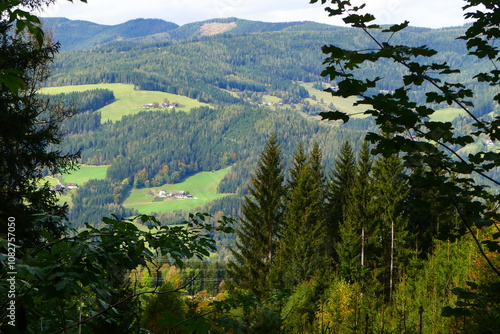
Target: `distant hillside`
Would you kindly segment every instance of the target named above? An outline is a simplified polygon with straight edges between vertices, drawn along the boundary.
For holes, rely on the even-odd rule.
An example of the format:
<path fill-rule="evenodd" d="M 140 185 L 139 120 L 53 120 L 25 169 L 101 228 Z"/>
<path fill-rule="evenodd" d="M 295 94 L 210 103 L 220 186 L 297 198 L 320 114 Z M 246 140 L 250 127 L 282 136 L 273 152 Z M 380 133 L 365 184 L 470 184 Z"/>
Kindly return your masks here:
<path fill-rule="evenodd" d="M 102 25 L 86 21 L 76 21 L 63 18 L 43 18 L 44 30 L 53 32 L 53 38 L 61 43 L 62 49 L 68 51 L 88 49 L 95 46 L 109 42 L 114 41 L 124 40 L 164 33 L 180 27 L 176 24 L 158 19 L 136 19 L 117 25 L 110 26 L 106 25 Z"/>
<path fill-rule="evenodd" d="M 235 18 L 232 18 L 214 19 L 186 24 L 170 32 L 171 37 L 177 40 L 201 37 L 205 35 L 205 28 L 212 26 L 226 27 L 230 28 L 219 32 L 221 33 L 232 34 L 243 34 L 269 32 L 288 31 L 332 31 L 344 28 L 309 21 L 299 22 L 287 22 L 273 23 L 247 20 Z"/>
<path fill-rule="evenodd" d="M 245 20 L 234 18 L 214 19 L 186 24 L 182 26 L 159 19 L 136 19 L 117 25 L 102 25 L 87 21 L 70 20 L 65 18 L 44 18 L 43 23 L 46 31 L 52 31 L 55 40 L 60 42 L 62 51 L 72 51 L 89 49 L 95 46 L 115 41 L 132 40 L 138 42 L 165 41 L 190 39 L 215 35 L 223 33 L 232 34 L 241 34 L 284 31 L 332 31 L 344 28 L 313 22 L 294 22 L 272 23 Z"/>
<path fill-rule="evenodd" d="M 373 47 L 373 41 L 357 30 L 310 22 L 269 23 L 228 18 L 192 23 L 180 26 L 160 20 L 134 20 L 115 26 L 104 26 L 88 22 L 50 18 L 56 40 L 62 41 L 64 50 L 56 56 L 53 74 L 46 84 L 50 86 L 67 86 L 82 85 L 125 84 L 135 92 L 123 98 L 115 94 L 117 101 L 97 111 L 83 112 L 66 124 L 70 134 L 63 143 L 63 151 L 76 152 L 81 150 L 82 163 L 93 165 L 109 165 L 105 179 L 96 181 L 100 194 L 88 204 L 83 195 L 73 199 L 72 218 L 77 219 L 98 219 L 112 210 L 107 205 L 121 205 L 131 190 L 160 187 L 167 183 L 177 183 L 199 172 L 211 172 L 230 166 L 231 170 L 220 183 L 218 192 L 244 194 L 253 168 L 269 134 L 276 133 L 281 143 L 285 161 L 289 161 L 294 150 L 301 141 L 307 150 L 315 141 L 321 144 L 327 171 L 333 164 L 333 158 L 344 140 L 349 140 L 357 148 L 366 130 L 374 131 L 372 118 L 355 119 L 347 124 L 318 122 L 315 116 L 322 111 L 341 110 L 350 113 L 361 113 L 352 107 L 353 100 L 334 99 L 321 90 L 337 84 L 321 77 L 325 55 L 320 51 L 323 45 L 332 44 L 354 50 L 365 50 Z M 487 70 L 492 64 L 468 57 L 464 42 L 455 38 L 465 32 L 465 27 L 438 29 L 412 27 L 390 38 L 394 44 L 425 45 L 440 51 L 437 61 L 460 67 L 462 71 L 446 78 L 452 82 L 460 82 L 476 91 L 474 114 L 479 118 L 496 110 L 490 99 L 492 88 L 471 80 L 472 74 Z M 381 77 L 379 82 L 382 93 L 397 89 L 405 69 L 393 64 L 380 63 L 365 67 L 359 74 L 367 78 Z M 141 111 L 143 104 L 163 103 L 165 99 L 191 109 L 186 100 L 200 106 L 202 102 L 209 105 L 186 113 L 167 108 Z M 450 108 L 437 116 L 459 123 L 458 128 L 466 130 L 471 126 L 461 120 L 456 109 Z M 426 103 L 425 87 L 414 86 L 409 96 L 414 102 Z M 217 211 L 233 212 L 225 197 L 218 202 Z M 121 101 L 129 101 L 125 107 L 117 105 Z M 122 214 L 133 215 L 120 206 Z M 137 95 L 148 97 L 144 100 L 136 100 Z M 471 146 L 470 153 L 477 149 Z"/>
<path fill-rule="evenodd" d="M 212 19 L 203 21 L 190 23 L 180 26 L 174 23 L 158 19 L 135 19 L 116 25 L 103 25 L 87 21 L 70 20 L 65 18 L 43 18 L 44 30 L 52 32 L 54 39 L 60 42 L 62 51 L 70 51 L 85 50 L 112 42 L 129 42 L 135 45 L 144 43 L 167 42 L 190 40 L 195 40 L 221 34 L 230 35 L 243 35 L 261 33 L 298 32 L 321 32 L 325 33 L 338 32 L 346 32 L 349 28 L 308 21 L 298 22 L 283 22 L 273 23 L 233 18 Z M 435 31 L 441 39 L 443 31 L 451 32 L 462 27 L 458 27 L 433 30 L 429 28 L 419 28 L 411 27 L 405 32 L 421 34 Z"/>
<path fill-rule="evenodd" d="M 164 25 L 164 20 L 135 20 L 113 27 L 113 36 L 123 36 L 119 39 L 96 46 L 85 52 L 61 52 L 58 56 L 57 65 L 47 85 L 62 86 L 81 84 L 122 83 L 134 84 L 138 89 L 159 91 L 185 96 L 206 103 L 263 103 L 268 94 L 280 99 L 283 104 L 297 103 L 310 96 L 299 82 L 326 81 L 319 76 L 323 70 L 324 56 L 321 51 L 322 45 L 334 43 L 347 48 L 360 49 L 370 49 L 372 41 L 354 29 L 337 27 L 311 22 L 297 22 L 269 23 L 228 18 L 191 23 L 163 32 L 160 28 L 146 27 L 146 23 Z M 465 84 L 471 84 L 469 74 L 472 69 L 478 70 L 489 65 L 485 62 L 475 62 L 465 56 L 467 52 L 464 43 L 454 39 L 465 31 L 463 27 L 434 30 L 422 28 L 410 28 L 392 38 L 393 43 L 408 43 L 412 45 L 427 45 L 441 52 L 439 61 L 460 65 L 463 69 L 462 73 L 454 75 L 455 79 Z M 384 65 L 378 64 L 364 69 L 366 77 L 375 78 L 383 73 L 384 78 L 381 89 L 389 91 L 397 87 L 400 69 L 389 73 Z M 306 108 L 314 113 L 317 103 L 313 99 Z M 415 87 L 415 100 L 424 101 L 425 96 L 416 92 L 420 89 Z M 142 26 L 142 31 L 129 32 L 126 28 Z M 480 107 L 488 101 L 477 101 L 483 94 L 479 94 L 474 103 Z M 106 30 L 106 36 L 111 36 L 110 30 Z"/>

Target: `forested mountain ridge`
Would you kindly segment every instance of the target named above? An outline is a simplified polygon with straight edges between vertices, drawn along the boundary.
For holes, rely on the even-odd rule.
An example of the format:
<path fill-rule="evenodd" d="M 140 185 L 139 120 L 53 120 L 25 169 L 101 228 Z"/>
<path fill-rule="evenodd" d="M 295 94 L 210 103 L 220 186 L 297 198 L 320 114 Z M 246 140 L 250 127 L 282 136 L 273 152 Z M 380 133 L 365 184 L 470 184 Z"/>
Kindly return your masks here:
<path fill-rule="evenodd" d="M 62 52 L 58 58 L 54 75 L 49 84 L 53 86 L 109 82 L 132 83 L 141 89 L 163 91 L 193 97 L 203 102 L 241 103 L 223 90 L 233 89 L 249 93 L 277 91 L 290 93 L 289 99 L 308 97 L 294 82 L 298 81 L 313 82 L 321 79 L 323 57 L 321 47 L 332 43 L 353 49 L 370 48 L 372 41 L 355 30 L 310 22 L 270 23 L 257 22 L 235 19 L 219 19 L 188 24 L 169 30 L 160 27 L 166 23 L 160 20 L 135 20 L 116 26 L 105 28 L 111 30 L 117 27 L 134 27 L 135 34 L 142 37 L 112 39 L 88 49 L 88 42 L 72 37 L 77 42 L 70 47 L 64 44 L 72 30 L 54 30 L 54 38 L 62 41 L 62 50 L 69 48 L 82 50 L 75 52 Z M 405 41 L 412 45 L 427 45 L 441 52 L 440 60 L 462 68 L 462 73 L 456 75 L 459 81 L 468 84 L 470 70 L 487 68 L 488 62 L 475 62 L 465 55 L 465 44 L 454 39 L 464 31 L 465 27 L 440 29 L 414 28 L 392 38 L 395 43 Z M 375 65 L 370 69 L 365 69 L 365 73 L 371 77 L 386 75 L 382 65 Z M 394 77 L 386 77 L 383 88 L 389 90 L 398 85 Z M 207 33 L 221 30 L 220 34 L 201 36 L 202 28 L 212 24 L 220 25 L 203 31 Z M 160 35 L 143 33 L 138 31 L 163 31 Z M 88 34 L 83 38 L 93 38 Z"/>
<path fill-rule="evenodd" d="M 298 31 L 313 30 L 320 31 L 337 30 L 343 28 L 309 21 L 273 23 L 245 20 L 236 18 L 214 19 L 186 24 L 181 26 L 159 19 L 135 19 L 116 25 L 103 25 L 87 21 L 71 20 L 64 18 L 43 18 L 44 29 L 52 33 L 54 39 L 60 42 L 62 51 L 85 50 L 98 45 L 114 41 L 127 40 L 145 41 L 158 40 L 179 40 L 196 38 L 207 35 L 206 28 L 216 25 L 222 26 L 226 25 L 227 29 L 215 29 L 216 33 L 239 34 L 280 31 Z"/>
<path fill-rule="evenodd" d="M 134 19 L 121 24 L 111 26 L 98 24 L 89 21 L 71 20 L 64 18 L 44 18 L 42 21 L 44 26 L 44 30 L 49 31 L 53 34 L 52 38 L 60 43 L 62 50 L 78 50 L 87 49 L 105 43 L 117 40 L 123 40 L 163 33 L 180 27 L 176 24 L 158 19 Z"/>
<path fill-rule="evenodd" d="M 100 205 L 121 205 L 131 187 L 148 187 L 179 182 L 197 172 L 214 170 L 234 164 L 232 169 L 218 187 L 220 192 L 242 195 L 266 138 L 274 132 L 283 146 L 285 160 L 289 163 L 295 147 L 301 142 L 308 148 L 316 141 L 321 145 L 327 169 L 331 168 L 333 159 L 344 140 L 350 140 L 356 148 L 366 130 L 374 125 L 369 119 L 359 120 L 343 126 L 339 124 L 318 124 L 317 120 L 300 117 L 339 108 L 340 104 L 316 97 L 324 87 L 335 84 L 320 76 L 323 69 L 322 45 L 331 43 L 353 49 L 370 48 L 370 39 L 354 30 L 309 22 L 267 23 L 228 18 L 192 23 L 181 27 L 158 20 L 136 20 L 112 27 L 97 26 L 108 40 L 94 40 L 95 46 L 89 48 L 88 40 L 74 47 L 77 51 L 62 51 L 57 57 L 49 86 L 113 83 L 133 84 L 136 90 L 158 91 L 185 96 L 209 104 L 212 108 L 193 109 L 190 114 L 164 110 L 146 111 L 124 117 L 119 122 L 102 124 L 99 112 L 81 112 L 68 127 L 70 134 L 62 147 L 70 152 L 82 151 L 82 164 L 108 164 L 108 178 L 97 188 L 109 191 Z M 480 87 L 468 79 L 470 72 L 487 67 L 487 62 L 476 62 L 467 57 L 464 44 L 454 39 L 464 31 L 464 27 L 442 29 L 412 28 L 392 40 L 417 45 L 426 44 L 442 52 L 441 60 L 464 69 L 462 73 L 454 74 L 455 78 L 478 91 Z M 386 76 L 380 87 L 389 91 L 398 85 L 395 76 L 386 72 L 383 63 L 363 70 L 368 77 Z M 481 116 L 494 111 L 487 87 L 483 87 L 485 94 L 478 94 L 474 101 L 476 115 Z M 78 223 L 83 211 L 106 212 L 89 207 L 71 217 Z M 412 93 L 417 102 L 426 101 L 418 87 Z M 97 203 L 77 199 L 75 203 Z M 63 20 L 63 24 L 84 24 Z M 116 31 L 121 32 L 123 38 L 117 39 Z M 64 39 L 64 29 L 58 33 Z M 455 118 L 451 109 L 450 120 Z M 86 125 L 79 127 L 76 121 Z"/>
<path fill-rule="evenodd" d="M 49 40 L 44 46 L 36 17 L 18 8 L 24 4 L 36 9 L 54 0 L 5 0 L 0 7 L 0 94 L 1 208 L 0 258 L 5 268 L 1 289 L 2 318 L 8 318 L 7 333 L 49 332 L 124 333 L 281 333 L 285 334 L 410 333 L 500 333 L 500 193 L 500 177 L 500 161 L 499 70 L 500 8 L 495 1 L 468 1 L 463 10 L 478 5 L 497 6 L 469 14 L 477 20 L 466 31 L 411 29 L 397 37 L 408 22 L 386 28 L 387 37 L 377 34 L 384 28 L 370 23 L 374 16 L 354 14 L 365 9 L 343 0 L 331 0 L 330 15 L 346 14 L 344 21 L 368 34 L 366 39 L 352 31 L 286 30 L 231 34 L 236 22 L 203 22 L 196 37 L 165 41 L 166 32 L 111 41 L 82 51 L 66 51 L 55 61 L 52 85 L 75 84 L 40 88 L 59 48 Z M 323 78 L 316 72 L 317 44 L 334 44 L 324 47 Z M 330 109 L 335 111 L 320 115 L 333 121 L 321 122 L 315 114 Z M 370 110 L 350 109 L 355 100 Z M 71 201 L 71 212 L 67 212 L 59 199 Z M 455 31 L 465 39 L 450 43 Z M 492 190 L 481 178 L 487 178 L 498 187 Z M 75 164 L 88 163 L 72 173 Z"/>

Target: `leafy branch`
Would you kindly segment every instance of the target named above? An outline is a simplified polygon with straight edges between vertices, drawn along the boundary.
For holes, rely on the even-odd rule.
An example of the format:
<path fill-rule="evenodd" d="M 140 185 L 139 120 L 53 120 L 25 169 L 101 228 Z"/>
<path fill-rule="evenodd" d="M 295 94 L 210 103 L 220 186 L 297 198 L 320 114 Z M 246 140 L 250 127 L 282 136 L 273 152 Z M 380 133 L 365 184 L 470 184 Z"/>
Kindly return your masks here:
<path fill-rule="evenodd" d="M 105 300 L 118 291 L 110 284 L 116 279 L 116 275 L 125 275 L 139 266 L 147 266 L 148 262 L 154 265 L 157 257 L 166 257 L 172 259 L 181 269 L 185 260 L 194 257 L 203 258 L 215 250 L 215 243 L 211 232 L 231 233 L 232 219 L 225 217 L 216 222 L 211 222 L 209 213 L 190 214 L 190 216 L 182 225 L 164 226 L 152 216 L 141 215 L 130 219 L 120 219 L 115 216 L 103 219 L 105 226 L 101 228 L 96 228 L 87 224 L 87 228 L 81 231 L 73 231 L 74 235 L 61 238 L 51 237 L 50 233 L 42 233 L 44 239 L 35 247 L 24 251 L 17 260 L 16 267 L 17 272 L 16 279 L 20 284 L 16 292 L 16 303 L 27 306 L 26 313 L 44 319 L 47 329 L 59 333 L 92 320 L 136 297 L 145 294 L 160 294 L 178 291 L 191 283 L 197 276 L 174 291 L 160 292 L 155 289 L 151 291 L 135 292 L 109 305 Z M 71 308 L 63 307 L 72 300 L 81 300 L 88 305 L 101 304 L 105 308 L 85 319 L 81 319 L 67 327 L 62 328 L 59 320 L 65 318 L 69 320 L 75 316 Z M 6 262 L 7 252 L 1 252 L 0 261 Z M 140 230 L 136 224 L 144 224 L 148 227 L 147 231 Z M 44 308 L 37 307 L 35 300 L 43 300 Z M 49 316 L 44 313 L 57 311 L 58 317 Z M 5 286 L 0 285 L 0 291 L 7 296 Z M 7 242 L 2 242 L 1 247 L 7 249 Z M 2 298 L 1 304 L 10 302 Z M 6 303 L 3 309 L 7 310 Z"/>
<path fill-rule="evenodd" d="M 139 292 L 128 296 L 113 304 L 108 306 L 102 310 L 91 316 L 71 325 L 53 332 L 51 333 L 54 334 L 61 333 L 65 332 L 70 329 L 77 327 L 90 321 L 100 316 L 126 302 L 133 298 L 135 298 L 141 295 L 148 294 L 153 294 L 157 295 L 173 293 L 180 291 L 184 289 L 196 280 L 198 275 L 197 275 L 182 285 L 174 289 L 167 291 L 157 291 L 158 285 L 154 290 Z"/>
<path fill-rule="evenodd" d="M 408 21 L 385 28 L 373 23 L 375 17 L 371 14 L 362 14 L 365 5 L 355 6 L 348 0 L 321 0 L 321 5 L 328 2 L 333 5 L 324 9 L 331 15 L 342 15 L 345 23 L 362 30 L 378 48 L 370 50 L 350 51 L 333 45 L 323 46 L 323 52 L 328 55 L 324 62 L 327 66 L 321 75 L 329 76 L 331 80 L 342 79 L 338 84 L 338 90 L 326 89 L 334 95 L 342 97 L 356 96 L 361 99 L 354 105 L 366 104 L 373 107 L 364 113 L 373 116 L 382 134 L 369 133 L 367 139 L 378 144 L 373 152 L 387 156 L 402 153 L 409 166 L 426 166 L 433 170 L 445 170 L 452 180 L 448 185 L 441 181 L 442 195 L 450 198 L 460 213 L 461 220 L 472 235 L 470 221 L 478 226 L 493 225 L 493 220 L 487 218 L 487 202 L 499 203 L 500 196 L 488 192 L 485 185 L 478 184 L 469 175 L 474 173 L 500 187 L 500 182 L 487 173 L 500 165 L 500 152 L 480 152 L 463 157 L 456 149 L 473 143 L 482 135 L 487 135 L 492 141 L 500 140 L 500 116 L 492 121 L 485 121 L 476 116 L 471 109 L 474 105 L 466 99 L 473 97 L 474 93 L 463 84 L 446 82 L 435 76 L 461 73 L 459 69 L 453 69 L 446 63 L 421 64 L 420 59 L 433 57 L 438 52 L 425 46 L 414 47 L 388 44 L 394 35 L 408 27 Z M 500 60 L 498 47 L 493 46 L 494 40 L 500 37 L 498 14 L 500 10 L 498 2 L 469 0 L 464 10 L 481 5 L 487 8 L 464 14 L 477 20 L 459 38 L 465 40 L 470 55 L 480 58 L 488 58 L 495 67 L 490 73 L 480 73 L 473 77 L 479 82 L 486 82 L 495 87 L 500 81 L 500 74 L 495 63 Z M 438 103 L 455 104 L 467 114 L 476 130 L 469 135 L 457 135 L 456 130 L 451 123 L 428 120 L 435 110 L 424 104 L 420 105 L 410 100 L 408 93 L 410 86 L 422 86 L 426 83 L 436 90 L 425 92 L 426 103 Z M 391 61 L 408 71 L 402 78 L 403 86 L 388 93 L 373 93 L 382 78 L 358 79 L 353 72 L 366 63 L 374 63 L 383 59 Z M 349 121 L 349 115 L 337 111 L 319 114 L 325 119 Z M 496 275 L 500 277 L 500 273 L 481 248 L 479 241 L 475 239 L 482 255 Z M 374 34 L 373 30 L 391 34 L 384 42 Z M 492 100 L 500 101 L 499 93 Z M 432 182 L 439 180 L 436 173 Z M 498 246 L 498 240 L 489 242 Z M 312 4 L 320 0 L 311 0 Z M 466 208 L 459 210 L 458 206 Z"/>

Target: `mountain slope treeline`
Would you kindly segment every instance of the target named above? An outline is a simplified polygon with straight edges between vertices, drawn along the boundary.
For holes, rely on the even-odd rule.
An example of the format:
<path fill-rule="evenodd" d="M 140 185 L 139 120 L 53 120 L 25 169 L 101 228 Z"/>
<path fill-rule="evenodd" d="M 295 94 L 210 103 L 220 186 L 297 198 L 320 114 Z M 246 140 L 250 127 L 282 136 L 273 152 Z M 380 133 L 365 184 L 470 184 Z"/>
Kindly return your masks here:
<path fill-rule="evenodd" d="M 309 149 L 315 140 L 322 146 L 326 167 L 331 168 L 334 154 L 338 151 L 342 140 L 349 139 L 356 148 L 364 132 L 373 129 L 373 122 L 367 119 L 357 120 L 341 127 L 325 125 L 311 119 L 307 121 L 296 111 L 320 108 L 319 102 L 303 87 L 302 82 L 325 82 L 321 77 L 323 56 L 320 51 L 322 45 L 331 43 L 352 49 L 362 49 L 370 46 L 370 40 L 355 30 L 304 22 L 272 24 L 234 19 L 221 19 L 195 23 L 181 27 L 165 26 L 160 21 L 138 20 L 120 26 L 124 30 L 137 25 L 136 35 L 119 40 L 101 41 L 91 48 L 82 44 L 79 51 L 64 51 L 59 54 L 54 66 L 54 75 L 47 84 L 53 86 L 104 83 L 132 83 L 137 89 L 156 90 L 187 96 L 210 103 L 215 107 L 194 110 L 188 114 L 173 112 L 145 112 L 126 117 L 114 124 L 99 124 L 100 113 L 92 112 L 81 113 L 65 123 L 70 135 L 65 142 L 63 147 L 70 152 L 82 151 L 82 164 L 111 164 L 108 170 L 108 180 L 137 187 L 159 186 L 165 183 L 178 182 L 197 172 L 214 170 L 235 164 L 218 188 L 220 192 L 244 194 L 250 174 L 267 135 L 276 132 L 288 162 L 293 153 L 289 147 L 295 147 L 301 142 Z M 393 40 L 415 45 L 427 44 L 438 50 L 444 50 L 441 60 L 464 67 L 463 73 L 453 74 L 468 86 L 484 93 L 476 95 L 474 103 L 481 114 L 486 114 L 494 110 L 487 89 L 467 79 L 469 72 L 488 66 L 485 62 L 474 62 L 465 55 L 465 46 L 452 37 L 464 32 L 464 27 L 440 29 L 411 28 Z M 368 65 L 363 74 L 368 77 L 383 76 L 381 87 L 389 91 L 397 86 L 402 69 L 386 70 L 388 64 Z M 199 36 L 201 26 L 214 23 L 233 24 L 230 30 L 214 36 Z M 268 95 L 283 105 L 278 108 L 256 107 Z M 410 93 L 417 102 L 426 99 L 419 87 Z M 119 205 L 124 197 L 114 197 L 113 203 Z"/>
<path fill-rule="evenodd" d="M 308 151 L 298 145 L 286 178 L 280 148 L 275 137 L 271 137 L 254 172 L 250 188 L 251 195 L 244 198 L 242 222 L 237 232 L 238 240 L 232 251 L 234 257 L 228 264 L 232 297 L 248 293 L 263 299 L 268 307 L 234 311 L 231 315 L 239 320 L 242 331 L 297 333 L 379 333 L 386 332 L 409 333 L 482 333 L 478 328 L 489 328 L 476 319 L 485 319 L 491 324 L 498 324 L 495 309 L 490 313 L 484 312 L 494 301 L 472 306 L 478 313 L 465 313 L 455 318 L 441 310 L 463 305 L 457 298 L 457 287 L 473 279 L 477 282 L 494 281 L 482 272 L 489 270 L 469 235 L 465 237 L 453 204 L 438 199 L 436 186 L 423 187 L 411 181 L 410 176 L 423 171 L 406 169 L 400 156 L 371 156 L 369 147 L 365 141 L 359 154 L 355 155 L 349 142 L 345 142 L 336 158 L 333 170 L 326 172 L 317 145 Z M 477 234 L 488 233 L 480 229 Z"/>
<path fill-rule="evenodd" d="M 85 164 L 111 164 L 107 171 L 107 179 L 114 185 L 101 188 L 103 197 L 110 199 L 105 204 L 119 204 L 126 198 L 125 193 L 114 188 L 125 185 L 141 188 L 180 182 L 189 176 L 202 171 L 213 171 L 232 165 L 232 169 L 219 185 L 219 193 L 234 193 L 240 196 L 246 192 L 246 186 L 258 155 L 269 135 L 275 133 L 280 136 L 285 156 L 291 157 L 295 146 L 302 143 L 308 147 L 315 142 L 320 143 L 324 146 L 325 161 L 331 164 L 335 155 L 346 138 L 357 144 L 361 142 L 365 131 L 324 123 L 319 123 L 315 120 L 305 118 L 290 110 L 284 109 L 273 110 L 261 107 L 230 105 L 216 109 L 205 107 L 193 109 L 190 113 L 172 111 L 145 111 L 134 115 L 124 116 L 120 122 L 104 124 L 91 133 L 81 133 L 68 136 L 61 148 L 70 152 L 81 152 L 81 161 Z M 76 199 L 73 203 L 85 203 L 83 199 Z M 76 221 L 81 222 L 79 217 L 72 215 Z M 123 194 L 119 198 L 114 196 L 118 192 Z M 84 196 L 80 191 L 77 196 Z"/>
<path fill-rule="evenodd" d="M 161 33 L 175 29 L 179 27 L 177 24 L 157 19 L 137 19 L 128 21 L 124 23 L 112 26 L 97 24 L 92 22 L 76 20 L 71 20 L 64 18 L 44 18 L 42 21 L 44 26 L 44 30 L 52 33 L 53 39 L 61 43 L 63 50 L 80 50 L 90 48 L 97 45 L 117 40 L 124 40 Z"/>
<path fill-rule="evenodd" d="M 136 19 L 115 25 L 103 25 L 87 21 L 71 20 L 64 18 L 43 18 L 44 29 L 51 32 L 54 38 L 62 44 L 62 51 L 69 51 L 84 50 L 100 44 L 116 41 L 127 41 L 144 42 L 158 40 L 175 41 L 203 37 L 203 28 L 212 24 L 227 25 L 228 29 L 224 29 L 225 34 L 244 34 L 264 32 L 311 30 L 323 31 L 328 30 L 336 30 L 342 28 L 309 21 L 299 22 L 285 22 L 273 23 L 244 20 L 232 17 L 224 19 L 212 19 L 204 21 L 191 23 L 180 26 L 174 23 L 158 19 Z"/>
<path fill-rule="evenodd" d="M 161 91 L 188 96 L 203 102 L 241 104 L 243 92 L 262 92 L 280 97 L 287 103 L 297 103 L 309 96 L 304 88 L 298 85 L 298 81 L 313 82 L 326 80 L 321 77 L 323 57 L 320 51 L 322 46 L 333 43 L 338 46 L 354 50 L 371 48 L 372 40 L 353 29 L 349 29 L 304 22 L 283 24 L 271 24 L 233 19 L 220 19 L 186 25 L 170 31 L 190 30 L 177 39 L 133 39 L 115 40 L 108 43 L 102 42 L 90 49 L 82 46 L 82 50 L 72 52 L 68 51 L 59 53 L 55 66 L 54 74 L 48 84 L 54 86 L 103 83 L 131 83 L 140 89 Z M 441 52 L 437 60 L 462 68 L 461 73 L 453 74 L 453 79 L 461 82 L 467 87 L 481 92 L 471 101 L 480 109 L 484 105 L 483 115 L 491 106 L 488 97 L 489 87 L 470 80 L 472 72 L 484 70 L 490 66 L 487 61 L 477 61 L 466 55 L 465 44 L 453 38 L 464 32 L 465 27 L 439 29 L 413 28 L 394 37 L 393 43 L 404 42 L 410 45 L 427 45 Z M 386 71 L 388 64 L 382 63 L 366 65 L 361 74 L 369 78 L 381 77 L 380 88 L 390 91 L 398 87 L 404 68 L 392 67 L 392 71 Z M 198 36 L 197 32 L 203 25 L 213 23 L 236 24 L 231 30 L 214 36 Z M 410 92 L 417 103 L 425 102 L 424 90 L 430 88 L 425 85 Z M 146 21 L 153 26 L 156 21 Z M 143 25 L 143 20 L 134 23 Z"/>

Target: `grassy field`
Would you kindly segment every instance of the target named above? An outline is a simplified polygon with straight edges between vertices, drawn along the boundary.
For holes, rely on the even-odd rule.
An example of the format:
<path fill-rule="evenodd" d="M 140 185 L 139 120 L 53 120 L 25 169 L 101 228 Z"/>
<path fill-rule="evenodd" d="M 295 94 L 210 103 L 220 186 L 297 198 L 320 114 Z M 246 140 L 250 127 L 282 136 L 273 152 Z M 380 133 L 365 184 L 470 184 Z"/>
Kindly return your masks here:
<path fill-rule="evenodd" d="M 337 110 L 344 112 L 355 117 L 362 118 L 367 116 L 362 114 L 369 108 L 366 106 L 352 106 L 358 100 L 354 97 L 345 98 L 339 97 L 333 97 L 330 93 L 318 90 L 312 87 L 314 83 L 303 83 L 300 85 L 308 90 L 310 96 L 316 96 L 316 101 L 310 98 L 306 99 L 312 104 L 319 104 L 322 99 L 322 103 L 327 107 L 331 102 L 335 106 Z"/>
<path fill-rule="evenodd" d="M 59 204 L 63 205 L 64 204 L 68 204 L 69 208 L 70 207 L 72 206 L 72 202 L 71 193 L 69 192 L 65 192 L 67 193 L 61 194 L 58 196 L 59 202 Z"/>
<path fill-rule="evenodd" d="M 314 85 L 311 83 L 302 83 L 301 85 L 308 90 L 310 96 L 316 95 L 316 101 L 310 99 L 306 99 L 312 104 L 318 104 L 321 99 L 323 99 L 323 103 L 327 105 L 332 102 L 338 110 L 344 112 L 348 114 L 358 114 L 351 117 L 368 117 L 365 115 L 359 114 L 370 108 L 363 106 L 353 106 L 352 104 L 357 101 L 355 97 L 344 98 L 331 96 L 331 94 L 326 92 L 320 91 L 312 87 Z M 456 117 L 465 113 L 463 110 L 454 108 L 447 108 L 445 109 L 437 110 L 436 113 L 431 116 L 431 121 L 443 121 L 441 122 L 452 121 Z"/>
<path fill-rule="evenodd" d="M 455 108 L 448 108 L 444 109 L 438 110 L 429 118 L 433 121 L 447 122 L 451 122 L 454 118 L 458 116 L 463 115 L 466 113 L 464 110 Z"/>
<path fill-rule="evenodd" d="M 62 175 L 63 180 L 67 183 L 77 183 L 79 186 L 90 179 L 103 179 L 106 177 L 106 173 L 109 166 L 98 166 L 80 165 L 79 169 L 70 173 L 71 174 L 66 174 Z"/>
<path fill-rule="evenodd" d="M 273 103 L 277 103 L 282 101 L 282 99 L 276 96 L 270 95 L 264 95 L 263 97 L 263 101 L 266 102 Z"/>
<path fill-rule="evenodd" d="M 42 94 L 56 94 L 63 93 L 78 92 L 100 88 L 101 89 L 108 89 L 113 91 L 116 98 L 116 101 L 100 109 L 103 123 L 109 120 L 114 121 L 120 120 L 124 115 L 134 114 L 147 109 L 142 109 L 143 105 L 157 102 L 162 103 L 166 97 L 171 103 L 178 103 L 183 106 L 175 109 L 179 111 L 189 111 L 193 108 L 203 106 L 208 106 L 208 104 L 202 103 L 196 100 L 184 96 L 155 91 L 148 91 L 134 90 L 134 85 L 124 84 L 96 84 L 92 85 L 65 86 L 61 87 L 48 87 L 41 90 Z M 151 110 L 162 110 L 160 109 L 148 109 Z"/>
<path fill-rule="evenodd" d="M 58 194 L 58 202 L 61 206 L 62 205 L 65 203 L 66 203 L 71 206 L 72 202 L 71 198 L 71 194 L 70 192 L 66 192 L 62 194 Z M 48 182 L 51 188 L 59 184 L 59 181 L 55 178 L 53 177 L 47 176 L 43 178 L 42 182 Z"/>
<path fill-rule="evenodd" d="M 105 179 L 107 168 L 110 166 L 96 166 L 80 165 L 79 169 L 68 174 L 61 175 L 61 177 L 65 183 L 76 183 L 79 185 L 81 185 L 90 179 Z M 72 190 L 67 189 L 63 194 L 58 194 L 60 204 L 68 203 L 69 207 L 72 205 L 71 194 Z M 50 186 L 55 186 L 60 183 L 56 178 L 48 176 L 43 179 L 48 182 L 49 182 Z"/>
<path fill-rule="evenodd" d="M 202 205 L 208 201 L 227 196 L 227 194 L 218 194 L 216 191 L 220 182 L 230 169 L 230 167 L 222 170 L 211 172 L 202 172 L 190 177 L 181 183 L 175 184 L 168 184 L 160 187 L 156 187 L 132 190 L 130 195 L 122 205 L 126 207 L 132 207 L 136 209 L 141 213 L 145 214 L 149 214 L 153 212 L 164 212 L 184 209 L 191 210 Z M 195 197 L 195 199 L 164 199 L 163 201 L 155 202 L 153 201 L 160 190 L 164 190 L 168 193 L 175 190 L 186 191 Z"/>
<path fill-rule="evenodd" d="M 56 178 L 48 176 L 47 176 L 43 178 L 43 182 L 48 182 L 51 187 L 53 187 L 59 184 L 58 180 Z"/>

